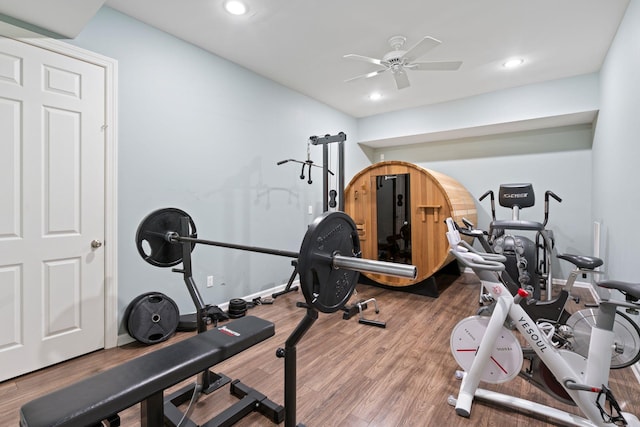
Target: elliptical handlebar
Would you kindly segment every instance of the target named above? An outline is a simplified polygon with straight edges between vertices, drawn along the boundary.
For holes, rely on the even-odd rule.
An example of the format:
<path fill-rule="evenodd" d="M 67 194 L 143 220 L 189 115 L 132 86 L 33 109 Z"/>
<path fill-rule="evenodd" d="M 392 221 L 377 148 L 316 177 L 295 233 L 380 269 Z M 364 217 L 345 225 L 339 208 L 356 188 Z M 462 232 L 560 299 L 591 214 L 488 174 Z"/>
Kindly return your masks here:
<path fill-rule="evenodd" d="M 491 190 L 486 191 L 481 197 L 480 195 L 479 201 L 481 201 L 489 195 L 492 195 L 493 197 L 493 191 Z"/>
<path fill-rule="evenodd" d="M 556 201 L 561 202 L 562 202 L 562 199 L 553 192 L 549 190 L 548 189 L 545 193 L 545 202 L 549 202 L 548 201 L 549 196 L 553 197 Z"/>
<path fill-rule="evenodd" d="M 544 217 L 543 226 L 547 227 L 546 226 L 548 221 L 549 213 L 549 197 L 550 197 L 554 198 L 557 202 L 562 203 L 562 199 L 553 192 L 549 190 L 548 189 L 545 193 L 545 198 Z"/>
<path fill-rule="evenodd" d="M 479 201 L 483 201 L 487 196 L 490 196 L 491 206 L 492 216 L 492 220 L 496 222 L 495 203 L 495 199 L 493 190 L 489 190 L 483 194 L 479 199 Z"/>

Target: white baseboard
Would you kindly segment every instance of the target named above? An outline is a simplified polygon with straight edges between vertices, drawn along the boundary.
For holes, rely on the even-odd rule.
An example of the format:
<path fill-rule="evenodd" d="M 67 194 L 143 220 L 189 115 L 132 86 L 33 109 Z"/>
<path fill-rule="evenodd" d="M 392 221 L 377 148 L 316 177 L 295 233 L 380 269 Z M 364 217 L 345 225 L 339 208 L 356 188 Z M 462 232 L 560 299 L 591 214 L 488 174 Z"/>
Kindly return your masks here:
<path fill-rule="evenodd" d="M 286 288 L 286 284 L 281 284 L 283 285 L 276 286 L 270 289 L 268 289 L 249 295 L 242 297 L 243 300 L 251 301 L 254 299 L 262 297 L 271 297 L 272 294 L 283 290 Z M 123 334 L 118 334 L 117 345 L 119 347 L 137 341 L 127 333 Z M 226 302 L 221 304 L 217 305 L 222 311 L 227 311 L 229 303 Z M 300 286 L 299 281 L 294 281 L 291 286 Z"/>

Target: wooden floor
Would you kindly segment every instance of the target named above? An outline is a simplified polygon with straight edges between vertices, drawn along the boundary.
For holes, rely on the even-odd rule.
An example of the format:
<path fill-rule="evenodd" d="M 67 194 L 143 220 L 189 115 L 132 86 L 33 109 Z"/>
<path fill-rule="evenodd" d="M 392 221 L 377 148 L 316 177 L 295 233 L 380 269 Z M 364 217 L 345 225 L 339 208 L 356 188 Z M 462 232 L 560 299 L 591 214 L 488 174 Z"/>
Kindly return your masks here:
<path fill-rule="evenodd" d="M 496 407 L 477 401 L 474 405 L 470 419 L 458 417 L 447 403 L 447 396 L 457 394 L 459 383 L 453 376 L 458 367 L 449 351 L 449 336 L 454 325 L 463 318 L 473 314 L 477 308 L 476 298 L 478 286 L 474 275 L 464 274 L 437 298 L 359 285 L 357 299 L 375 297 L 381 310 L 376 318 L 388 322 L 385 329 L 362 325 L 355 319 L 343 320 L 340 313 L 322 314 L 297 347 L 298 372 L 297 421 L 310 426 L 337 426 L 370 427 L 447 425 L 452 426 L 534 426 L 554 425 L 511 410 Z M 0 426 L 18 426 L 20 406 L 34 398 L 125 361 L 192 335 L 183 331 L 161 345 L 145 346 L 136 343 L 114 349 L 100 351 L 30 374 L 0 384 Z M 283 404 L 283 359 L 276 358 L 275 353 L 305 314 L 304 309 L 296 308 L 295 301 L 302 301 L 302 294 L 296 292 L 277 298 L 274 304 L 258 306 L 249 313 L 270 320 L 276 324 L 277 335 L 216 366 L 216 370 L 255 388 L 277 402 Z M 640 414 L 640 386 L 631 369 L 613 370 L 610 385 L 624 411 Z M 199 400 L 192 414 L 192 420 L 200 425 L 236 400 L 226 387 Z M 551 399 L 520 377 L 506 384 L 485 386 L 491 389 L 513 394 L 577 413 L 575 409 Z M 123 426 L 139 426 L 139 405 L 120 413 Z M 238 422 L 237 426 L 273 426 L 266 418 L 255 413 Z M 376 316 L 371 306 L 366 312 L 369 317 Z M 193 378 L 175 387 L 193 382 Z"/>

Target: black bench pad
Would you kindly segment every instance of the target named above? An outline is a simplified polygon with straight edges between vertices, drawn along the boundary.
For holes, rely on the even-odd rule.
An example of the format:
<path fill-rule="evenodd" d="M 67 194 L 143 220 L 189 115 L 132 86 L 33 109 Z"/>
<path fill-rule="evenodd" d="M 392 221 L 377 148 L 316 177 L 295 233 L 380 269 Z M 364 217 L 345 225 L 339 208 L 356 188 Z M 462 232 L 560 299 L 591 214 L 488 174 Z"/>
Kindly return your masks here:
<path fill-rule="evenodd" d="M 84 427 L 95 424 L 149 397 L 207 369 L 220 362 L 274 335 L 275 331 L 273 323 L 253 316 L 246 316 L 153 352 L 139 357 L 25 404 L 20 411 L 20 426 L 25 427 L 44 427 L 73 426 Z"/>

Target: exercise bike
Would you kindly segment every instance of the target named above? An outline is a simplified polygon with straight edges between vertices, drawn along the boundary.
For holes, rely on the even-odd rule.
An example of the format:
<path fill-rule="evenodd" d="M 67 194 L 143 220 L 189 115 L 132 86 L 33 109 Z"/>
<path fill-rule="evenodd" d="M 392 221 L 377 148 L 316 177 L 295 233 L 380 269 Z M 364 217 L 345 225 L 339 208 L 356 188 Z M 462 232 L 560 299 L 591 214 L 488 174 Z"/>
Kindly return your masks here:
<path fill-rule="evenodd" d="M 455 375 L 462 380 L 457 397 L 449 396 L 448 403 L 454 406 L 457 415 L 470 418 L 474 398 L 540 415 L 568 425 L 585 426 L 627 425 L 637 427 L 640 423 L 636 415 L 622 411 L 612 392 L 608 387 L 608 378 L 611 359 L 608 354 L 615 341 L 613 326 L 618 307 L 625 307 L 634 310 L 640 308 L 640 284 L 609 281 L 599 283 L 600 287 L 619 290 L 628 297 L 626 301 L 603 300 L 599 303 L 596 325 L 592 328 L 587 358 L 567 349 L 557 348 L 553 340 L 553 327 L 547 323 L 534 321 L 520 305 L 520 301 L 529 297 L 529 293 L 521 288 L 514 297 L 500 280 L 500 273 L 505 270 L 504 262 L 506 258 L 496 254 L 481 253 L 462 245 L 458 231 L 450 229 L 446 234 L 450 244 L 450 253 L 463 265 L 472 269 L 496 303 L 491 317 L 475 315 L 464 319 L 453 328 L 450 341 L 452 354 L 457 362 L 464 370 Z M 479 388 L 480 382 L 499 383 L 509 381 L 522 372 L 527 379 L 532 378 L 534 370 L 538 370 L 551 395 L 563 401 L 577 405 L 584 417 L 579 416 L 528 400 Z M 504 324 L 514 325 L 528 345 L 523 351 L 519 339 Z M 530 365 L 523 369 L 525 354 Z"/>
<path fill-rule="evenodd" d="M 482 201 L 490 195 L 492 218 L 489 227 L 489 236 L 488 241 L 492 252 L 502 254 L 507 258 L 505 271 L 513 278 L 518 280 L 519 285 L 531 293 L 535 299 L 541 300 L 541 288 L 546 289 L 546 300 L 552 300 L 552 286 L 553 278 L 551 264 L 553 258 L 554 244 L 553 231 L 546 228 L 549 217 L 549 203 L 550 197 L 561 203 L 561 198 L 551 191 L 545 191 L 544 218 L 543 223 L 520 219 L 520 210 L 535 206 L 535 194 L 531 183 L 524 184 L 500 184 L 498 195 L 499 205 L 511 209 L 512 216 L 510 220 L 496 219 L 495 200 L 493 190 L 486 191 L 478 200 Z M 529 237 L 522 235 L 514 235 L 513 231 L 535 232 L 535 242 Z"/>
<path fill-rule="evenodd" d="M 525 287 L 522 281 L 516 281 L 507 270 L 507 266 L 501 274 L 501 279 L 513 296 L 521 287 L 535 295 L 532 299 L 526 302 L 521 302 L 522 306 L 534 320 L 544 319 L 556 323 L 566 323 L 570 315 L 565 309 L 566 304 L 571 295 L 571 291 L 577 275 L 569 277 L 574 280 L 567 280 L 566 284 L 553 299 L 544 301 L 535 298 L 536 294 L 531 287 Z M 478 241 L 485 252 L 490 254 L 494 253 L 494 247 L 488 241 L 489 233 L 475 228 L 474 224 L 462 217 L 464 228 L 455 222 L 447 223 L 450 231 L 455 228 L 460 234 L 471 237 Z M 571 258 L 576 262 L 581 274 L 594 273 L 596 268 L 602 266 L 602 260 L 594 257 Z M 490 310 L 491 299 L 486 293 L 481 285 L 478 303 L 482 307 L 478 313 Z M 500 253 L 498 258 L 506 257 L 504 253 Z M 579 302 L 579 298 L 574 298 L 575 302 Z M 467 245 L 468 251 L 471 245 Z"/>
<path fill-rule="evenodd" d="M 604 261 L 596 257 L 568 254 L 558 254 L 557 258 L 572 263 L 574 267 L 567 279 L 564 286 L 552 300 L 540 301 L 530 298 L 521 300 L 520 305 L 535 322 L 547 322 L 554 326 L 554 333 L 553 338 L 559 347 L 574 351 L 586 357 L 590 338 L 590 332 L 597 319 L 597 311 L 593 308 L 586 308 L 572 314 L 565 309 L 568 299 L 573 298 L 578 304 L 579 298 L 571 296 L 571 292 L 577 278 L 581 275 L 602 273 L 596 269 L 602 265 Z M 627 314 L 618 311 L 613 327 L 615 335 L 615 346 L 612 350 L 611 369 L 618 369 L 628 367 L 640 360 L 640 327 Z M 487 233 L 481 230 L 477 230 L 471 222 L 462 218 L 465 227 L 461 227 L 450 219 L 446 220 L 449 231 L 454 231 L 475 238 L 487 253 L 482 256 L 490 256 L 492 248 L 487 241 Z M 480 301 L 481 307 L 476 314 L 485 315 L 491 315 L 495 302 L 491 296 L 485 293 L 484 286 L 480 285 Z M 500 275 L 500 280 L 514 297 L 520 288 L 505 270 Z M 467 251 L 475 251 L 471 246 L 462 240 L 459 245 Z M 627 308 L 632 315 L 639 313 Z M 500 260 L 502 256 L 498 254 L 494 259 Z"/>

